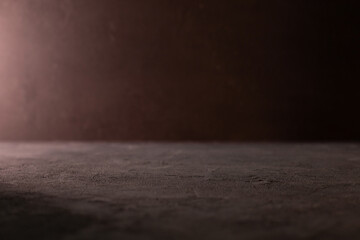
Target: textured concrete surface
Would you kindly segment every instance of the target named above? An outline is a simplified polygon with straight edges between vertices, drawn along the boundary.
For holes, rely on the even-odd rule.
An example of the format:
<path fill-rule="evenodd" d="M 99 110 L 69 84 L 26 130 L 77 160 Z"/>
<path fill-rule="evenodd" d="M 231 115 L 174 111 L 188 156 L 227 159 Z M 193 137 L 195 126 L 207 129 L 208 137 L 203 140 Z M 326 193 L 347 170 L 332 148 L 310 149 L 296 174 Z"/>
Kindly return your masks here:
<path fill-rule="evenodd" d="M 360 144 L 245 144 L 149 143 L 129 144 L 107 143 L 0 143 L 0 239 L 327 239 L 360 239 Z"/>

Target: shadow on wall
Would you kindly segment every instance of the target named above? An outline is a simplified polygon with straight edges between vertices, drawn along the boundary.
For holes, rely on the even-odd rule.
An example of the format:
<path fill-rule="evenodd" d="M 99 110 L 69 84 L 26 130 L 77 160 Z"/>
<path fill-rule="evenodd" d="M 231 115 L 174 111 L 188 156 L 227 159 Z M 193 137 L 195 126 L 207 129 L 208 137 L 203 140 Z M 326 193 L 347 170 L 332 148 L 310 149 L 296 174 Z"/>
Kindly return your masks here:
<path fill-rule="evenodd" d="M 1 0 L 0 5 L 0 139 L 5 140 L 302 140 L 357 140 L 360 135 L 360 120 L 353 105 L 357 102 L 357 68 L 353 48 L 357 45 L 353 23 L 357 12 L 351 1 L 300 1 L 276 0 L 272 1 L 196 0 L 173 1 L 157 0 L 122 0 L 75 0 L 54 1 L 44 0 Z"/>

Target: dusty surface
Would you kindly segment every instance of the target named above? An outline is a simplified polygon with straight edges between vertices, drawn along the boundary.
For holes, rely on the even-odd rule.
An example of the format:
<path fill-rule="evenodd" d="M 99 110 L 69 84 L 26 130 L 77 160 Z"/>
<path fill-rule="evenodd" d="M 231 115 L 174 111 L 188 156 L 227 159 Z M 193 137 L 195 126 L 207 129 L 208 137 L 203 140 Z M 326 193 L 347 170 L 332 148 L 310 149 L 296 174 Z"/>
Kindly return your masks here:
<path fill-rule="evenodd" d="M 0 239 L 169 239 L 360 239 L 360 144 L 355 144 L 185 144 L 177 144 L 55 143 L 18 144 L 12 143 L 0 143 Z"/>

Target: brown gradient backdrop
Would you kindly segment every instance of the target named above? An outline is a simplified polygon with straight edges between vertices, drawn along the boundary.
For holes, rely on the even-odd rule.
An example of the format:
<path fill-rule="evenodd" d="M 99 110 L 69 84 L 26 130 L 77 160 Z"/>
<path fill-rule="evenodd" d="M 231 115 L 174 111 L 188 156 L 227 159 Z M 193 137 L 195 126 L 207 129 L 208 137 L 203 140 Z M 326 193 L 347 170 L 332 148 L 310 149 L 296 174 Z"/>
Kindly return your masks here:
<path fill-rule="evenodd" d="M 358 111 L 358 61 L 353 50 L 358 43 L 355 21 L 357 10 L 354 6 L 355 1 L 220 0 L 0 0 L 0 139 L 5 140 L 248 140 L 359 140 L 360 130 Z"/>

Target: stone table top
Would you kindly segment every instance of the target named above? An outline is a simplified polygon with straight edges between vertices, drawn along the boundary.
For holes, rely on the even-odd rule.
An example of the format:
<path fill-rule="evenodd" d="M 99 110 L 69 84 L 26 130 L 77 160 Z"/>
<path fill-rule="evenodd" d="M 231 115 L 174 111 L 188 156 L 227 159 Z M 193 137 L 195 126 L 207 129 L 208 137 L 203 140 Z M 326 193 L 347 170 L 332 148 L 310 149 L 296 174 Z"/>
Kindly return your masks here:
<path fill-rule="evenodd" d="M 9 143 L 4 142 L 0 144 L 0 239 L 209 239 L 360 239 L 360 143 L 259 143 L 255 144 L 225 143 L 111 143 L 101 142 L 91 143 L 69 142 Z"/>

